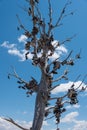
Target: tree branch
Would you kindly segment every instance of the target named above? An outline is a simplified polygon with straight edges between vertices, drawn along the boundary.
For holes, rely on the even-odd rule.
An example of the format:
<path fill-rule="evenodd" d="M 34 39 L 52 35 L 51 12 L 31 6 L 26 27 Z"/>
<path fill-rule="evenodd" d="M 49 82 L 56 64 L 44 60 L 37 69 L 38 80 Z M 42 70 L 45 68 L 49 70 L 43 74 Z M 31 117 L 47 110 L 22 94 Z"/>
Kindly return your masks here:
<path fill-rule="evenodd" d="M 84 87 L 83 85 L 82 88 L 78 93 L 79 94 L 81 92 L 85 91 L 87 87 L 87 85 Z"/>
<path fill-rule="evenodd" d="M 11 76 L 12 76 L 18 79 L 23 83 L 28 84 L 26 81 L 19 77 L 14 68 L 13 69 L 13 73 L 15 74 L 10 74 L 9 72 L 8 77 L 9 79 L 10 77 Z"/>
<path fill-rule="evenodd" d="M 49 8 L 49 21 L 48 25 L 49 23 L 48 35 L 49 37 L 52 27 L 53 29 L 52 20 L 52 11 L 51 4 L 50 0 L 48 0 Z"/>
<path fill-rule="evenodd" d="M 54 86 L 48 90 L 50 92 L 51 91 L 60 85 L 60 84 Z"/>
<path fill-rule="evenodd" d="M 57 21 L 54 27 L 54 28 L 59 26 L 60 21 L 65 17 L 62 16 L 64 16 L 66 8 L 68 8 L 66 7 L 72 3 L 68 0 L 68 1 L 63 8 Z"/>
<path fill-rule="evenodd" d="M 79 87 L 80 89 L 80 87 L 86 78 L 87 76 L 87 74 L 86 74 L 83 79 L 79 86 L 75 89 L 76 91 Z"/>
<path fill-rule="evenodd" d="M 62 78 L 67 79 L 65 71 L 63 75 L 62 75 L 58 78 L 54 80 L 52 80 L 52 82 L 56 82 L 62 79 Z M 55 87 L 56 89 L 56 86 Z"/>
<path fill-rule="evenodd" d="M 60 41 L 60 45 L 62 45 L 66 43 L 67 42 L 71 42 L 71 41 L 75 36 L 76 38 L 76 34 L 74 34 L 74 35 L 61 42 Z"/>
<path fill-rule="evenodd" d="M 71 50 L 67 57 L 66 56 L 65 60 L 61 61 L 63 62 L 59 61 L 60 63 L 60 64 L 64 65 L 69 57 L 70 57 L 73 51 L 74 50 Z M 60 58 L 59 57 L 57 58 L 51 62 L 48 66 L 50 66 L 56 61 Z"/>
<path fill-rule="evenodd" d="M 52 88 L 48 90 L 51 91 L 60 85 L 58 84 L 59 85 L 56 85 Z M 74 82 L 75 82 L 78 80 L 81 75 L 78 75 Z M 53 98 L 48 99 L 50 100 L 54 100 L 58 98 L 59 97 L 55 97 Z M 69 93 L 66 94 L 60 98 L 65 98 L 68 94 Z M 75 86 L 74 85 L 74 83 L 70 86 L 71 87 Z M 83 80 L 81 84 L 82 84 L 84 80 Z M 86 77 L 87 76 L 83 77 L 86 78 Z"/>
<path fill-rule="evenodd" d="M 71 55 L 73 51 L 71 50 L 69 54 L 65 59 L 65 61 L 64 59 L 61 63 L 62 65 L 66 64 L 67 60 Z"/>
<path fill-rule="evenodd" d="M 49 111 L 49 110 L 54 108 L 54 106 L 50 107 L 44 111 Z"/>
<path fill-rule="evenodd" d="M 50 117 L 45 119 L 45 121 L 49 119 L 51 119 L 55 117 L 54 115 Z"/>
<path fill-rule="evenodd" d="M 54 80 L 52 80 L 52 82 L 56 82 L 62 79 L 64 75 L 61 75 L 60 77 Z"/>
<path fill-rule="evenodd" d="M 59 98 L 59 97 L 54 97 L 52 98 L 48 99 L 50 100 L 55 100 Z M 60 97 L 61 98 L 62 99 L 66 97 L 67 95 L 66 93 L 65 95 Z"/>
<path fill-rule="evenodd" d="M 59 59 L 59 57 L 57 58 L 51 62 L 48 66 L 50 67 L 53 63 Z"/>
<path fill-rule="evenodd" d="M 63 18 L 74 14 L 75 11 L 73 11 L 69 13 L 64 15 Z"/>
<path fill-rule="evenodd" d="M 20 26 L 23 30 L 27 32 L 27 30 L 21 22 L 21 21 L 17 13 L 16 16 L 20 25 Z"/>
<path fill-rule="evenodd" d="M 18 124 L 11 118 L 7 119 L 8 118 L 2 118 L 5 120 L 13 124 L 22 130 L 31 130 L 29 129 L 24 128 Z"/>

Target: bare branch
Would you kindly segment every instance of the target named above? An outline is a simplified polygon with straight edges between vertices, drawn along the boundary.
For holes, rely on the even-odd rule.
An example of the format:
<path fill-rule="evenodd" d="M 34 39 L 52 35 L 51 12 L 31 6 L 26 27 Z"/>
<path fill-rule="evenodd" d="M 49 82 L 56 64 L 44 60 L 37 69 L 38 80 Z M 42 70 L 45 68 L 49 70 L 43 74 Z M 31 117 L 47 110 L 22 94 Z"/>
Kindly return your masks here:
<path fill-rule="evenodd" d="M 51 91 L 57 87 L 60 86 L 58 85 L 60 84 L 56 85 L 52 88 L 48 91 Z M 75 80 L 74 82 L 75 82 L 78 80 L 81 75 L 78 75 Z M 55 97 L 53 98 L 48 99 L 50 100 L 54 100 L 58 98 L 59 97 Z M 66 94 L 60 98 L 65 98 L 68 94 L 69 93 Z M 74 83 L 70 86 L 70 88 L 74 86 Z"/>
<path fill-rule="evenodd" d="M 55 100 L 59 98 L 59 97 L 54 97 L 52 98 L 48 99 L 50 100 Z M 67 95 L 66 93 L 65 95 L 60 97 L 61 98 L 62 99 L 66 97 Z"/>
<path fill-rule="evenodd" d="M 8 118 L 2 118 L 5 120 L 13 124 L 22 130 L 31 130 L 29 129 L 24 128 L 18 124 L 11 118 L 7 119 Z"/>
<path fill-rule="evenodd" d="M 53 98 L 48 99 L 50 100 L 55 100 L 59 98 L 57 97 L 53 97 Z"/>
<path fill-rule="evenodd" d="M 49 24 L 48 22 L 49 27 L 48 31 L 48 35 L 49 37 L 52 27 L 53 29 L 52 20 L 52 11 L 51 4 L 50 0 L 48 0 L 49 8 Z"/>
<path fill-rule="evenodd" d="M 75 11 L 73 11 L 69 13 L 64 15 L 63 18 L 71 15 L 74 15 Z"/>
<path fill-rule="evenodd" d="M 50 117 L 45 119 L 45 121 L 49 119 L 51 119 L 55 117 L 54 115 Z"/>
<path fill-rule="evenodd" d="M 52 82 L 56 82 L 62 79 L 64 75 L 61 75 L 60 77 L 54 80 L 52 80 Z"/>
<path fill-rule="evenodd" d="M 36 9 L 40 19 L 41 19 L 41 13 L 38 7 L 36 5 L 35 7 Z"/>
<path fill-rule="evenodd" d="M 74 87 L 74 83 L 79 79 L 81 75 L 78 75 L 71 86 L 70 87 L 70 88 Z M 68 96 L 68 91 L 67 94 L 66 94 L 63 96 L 61 97 L 64 98 Z"/>
<path fill-rule="evenodd" d="M 54 89 L 59 86 L 59 84 L 52 87 L 52 88 L 47 91 L 52 91 Z"/>
<path fill-rule="evenodd" d="M 66 43 L 67 42 L 71 42 L 72 39 L 77 36 L 75 33 L 74 35 L 68 38 L 62 42 L 60 42 L 60 45 L 62 45 Z"/>
<path fill-rule="evenodd" d="M 71 86 L 69 87 L 73 87 L 75 82 L 79 79 L 81 75 L 78 75 Z"/>
<path fill-rule="evenodd" d="M 62 61 L 58 61 L 60 62 L 58 63 L 63 65 L 67 63 L 67 60 L 71 55 L 73 51 L 71 50 L 67 57 L 65 58 L 66 59 L 61 62 Z M 59 59 L 59 57 L 57 58 L 48 65 L 49 68 L 53 63 Z M 51 74 L 51 72 L 48 73 Z"/>
<path fill-rule="evenodd" d="M 30 0 L 30 2 L 32 13 L 31 11 L 32 15 L 32 19 L 34 16 L 34 12 L 35 2 L 32 0 Z"/>
<path fill-rule="evenodd" d="M 20 26 L 23 30 L 27 32 L 27 30 L 21 22 L 20 18 L 19 17 L 17 13 L 16 16 L 18 20 Z"/>
<path fill-rule="evenodd" d="M 68 70 L 65 70 L 63 75 L 60 77 L 58 78 L 61 80 L 60 78 L 64 78 L 66 79 L 68 78 L 64 76 L 68 74 Z M 51 91 L 60 85 L 59 83 L 58 85 L 56 85 L 49 89 L 48 91 Z"/>
<path fill-rule="evenodd" d="M 70 51 L 70 52 L 64 61 L 61 62 L 62 65 L 66 64 L 67 60 L 71 55 L 73 51 Z"/>
<path fill-rule="evenodd" d="M 80 91 L 79 90 L 78 94 L 81 92 L 85 91 L 87 89 L 87 85 L 84 87 L 83 85 Z"/>
<path fill-rule="evenodd" d="M 44 111 L 49 111 L 49 110 L 54 108 L 54 106 L 50 107 Z"/>
<path fill-rule="evenodd" d="M 59 57 L 57 58 L 50 63 L 49 66 L 50 66 L 56 61 L 60 58 Z"/>
<path fill-rule="evenodd" d="M 19 77 L 14 68 L 13 69 L 13 74 L 8 73 L 10 74 L 8 74 L 9 77 L 12 76 L 18 79 L 23 83 L 28 84 L 26 81 Z"/>
<path fill-rule="evenodd" d="M 87 76 L 87 74 L 86 74 L 83 79 L 79 86 L 75 89 L 76 91 L 79 87 L 80 89 L 80 87 L 83 83 Z"/>
<path fill-rule="evenodd" d="M 54 28 L 59 26 L 60 21 L 63 19 L 67 6 L 71 4 L 72 3 L 68 0 L 68 1 L 63 8 L 57 21 L 54 27 Z"/>
<path fill-rule="evenodd" d="M 45 32 L 46 26 L 45 19 L 43 19 L 43 27 L 42 25 L 43 29 L 42 27 L 43 31 L 44 36 L 46 33 Z"/>
<path fill-rule="evenodd" d="M 63 75 L 62 75 L 58 78 L 54 80 L 52 80 L 52 82 L 56 82 L 64 78 L 65 79 L 67 80 L 69 78 L 66 77 L 66 73 L 64 71 Z M 56 87 L 56 86 L 55 85 L 55 87 Z"/>

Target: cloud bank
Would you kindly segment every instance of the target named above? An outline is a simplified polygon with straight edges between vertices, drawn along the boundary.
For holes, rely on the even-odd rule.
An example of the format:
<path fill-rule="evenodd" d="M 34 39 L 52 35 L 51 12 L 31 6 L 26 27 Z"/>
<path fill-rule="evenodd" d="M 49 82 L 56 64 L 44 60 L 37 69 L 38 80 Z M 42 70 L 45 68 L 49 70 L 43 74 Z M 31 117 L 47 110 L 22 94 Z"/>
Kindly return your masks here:
<path fill-rule="evenodd" d="M 0 130 L 21 130 L 19 128 L 12 124 L 2 119 L 4 118 L 0 117 Z M 28 121 L 20 121 L 16 120 L 15 122 L 17 122 L 17 123 L 25 128 L 30 128 L 32 125 L 32 121 L 26 122 Z M 43 126 L 49 126 L 49 125 L 47 121 L 43 121 Z"/>
<path fill-rule="evenodd" d="M 25 55 L 27 52 L 24 48 L 24 46 L 23 47 L 23 49 L 19 49 L 19 46 L 22 46 L 17 44 L 12 44 L 8 42 L 10 41 L 4 41 L 0 46 L 1 47 L 6 48 L 8 53 L 8 54 L 18 57 L 20 61 L 25 61 L 26 57 L 25 59 Z M 66 48 L 62 45 L 63 46 L 58 46 L 56 49 L 56 50 L 52 56 L 49 56 L 49 59 L 54 60 L 52 59 L 58 58 L 62 55 L 67 53 L 68 52 Z M 27 38 L 25 35 L 20 35 L 22 36 L 18 37 L 18 42 L 23 44 L 22 45 L 23 45 L 25 45 Z M 58 41 L 56 40 L 55 39 L 52 43 L 52 44 L 55 48 L 56 44 L 58 44 Z M 32 59 L 33 55 L 34 54 L 29 53 L 28 55 L 28 59 Z M 42 53 L 38 54 L 38 57 L 42 56 L 41 55 L 41 54 Z M 50 53 L 49 51 L 48 53 Z"/>
<path fill-rule="evenodd" d="M 87 121 L 85 120 L 77 120 L 78 116 L 79 118 L 79 114 L 76 110 L 76 112 L 72 112 L 67 114 L 63 119 L 62 117 L 61 123 L 66 123 L 66 124 L 70 123 L 68 124 L 72 123 L 73 123 L 73 124 L 72 128 L 68 128 L 68 130 L 87 130 Z"/>
<path fill-rule="evenodd" d="M 18 48 L 17 44 L 10 44 L 9 41 L 4 41 L 1 45 L 1 47 L 6 48 L 8 53 L 9 54 L 15 56 L 19 58 L 19 61 L 25 61 L 25 55 L 27 51 L 24 49 L 18 49 Z M 30 55 L 29 53 L 28 58 L 31 59 L 33 55 L 31 53 Z M 20 41 L 21 41 L 21 40 L 20 39 Z"/>
<path fill-rule="evenodd" d="M 73 82 L 71 81 L 70 81 L 67 83 L 61 84 L 52 91 L 52 94 L 56 94 L 61 92 L 65 92 L 72 86 Z M 76 81 L 78 82 L 74 82 L 75 86 L 74 88 L 76 88 L 80 85 L 82 81 Z M 86 86 L 85 85 L 83 82 L 79 89 L 81 89 L 82 86 Z"/>
<path fill-rule="evenodd" d="M 2 119 L 2 117 L 0 117 L 0 130 L 21 130 L 12 124 Z M 24 127 L 27 128 L 31 127 L 32 123 L 30 120 L 30 122 L 22 121 L 15 121 Z"/>
<path fill-rule="evenodd" d="M 87 130 L 87 121 L 85 120 L 78 120 L 79 114 L 79 112 L 77 111 L 73 111 L 75 112 L 71 112 L 66 115 L 64 115 L 66 116 L 61 119 L 61 126 L 63 124 L 67 124 L 68 128 L 67 126 L 67 130 Z M 3 117 L 0 117 L 0 130 L 21 130 L 12 124 L 10 123 L 9 123 L 6 121 L 1 118 Z M 19 120 L 15 121 L 21 125 L 26 128 L 30 128 L 32 125 L 32 121 L 29 122 L 25 121 L 17 121 Z M 53 130 L 53 126 L 52 125 L 52 129 L 51 129 L 51 125 L 53 124 L 49 124 L 47 123 L 49 122 L 45 121 L 44 120 L 43 125 L 47 127 L 48 125 L 50 129 L 51 130 L 52 130 Z M 69 127 L 70 123 L 71 124 L 72 124 L 70 129 Z M 43 128 L 42 130 L 44 130 Z"/>

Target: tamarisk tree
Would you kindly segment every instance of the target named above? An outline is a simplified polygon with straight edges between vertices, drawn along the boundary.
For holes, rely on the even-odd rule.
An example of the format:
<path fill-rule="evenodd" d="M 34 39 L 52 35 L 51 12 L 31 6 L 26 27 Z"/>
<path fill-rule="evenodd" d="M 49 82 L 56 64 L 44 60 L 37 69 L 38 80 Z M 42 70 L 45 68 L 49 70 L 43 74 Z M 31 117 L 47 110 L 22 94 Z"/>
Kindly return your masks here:
<path fill-rule="evenodd" d="M 48 2 L 48 23 L 46 19 L 46 18 L 43 17 L 40 9 L 39 8 L 40 1 L 38 0 L 24 0 L 28 3 L 28 8 L 23 8 L 31 19 L 31 21 L 32 25 L 31 30 L 27 29 L 22 23 L 18 15 L 17 16 L 18 22 L 19 20 L 19 25 L 18 30 L 22 29 L 24 31 L 24 35 L 28 38 L 27 39 L 25 46 L 26 53 L 25 56 L 26 60 L 30 60 L 29 58 L 29 54 L 33 55 L 32 56 L 31 63 L 32 61 L 32 66 L 34 66 L 39 67 L 39 68 L 41 72 L 41 78 L 39 84 L 36 79 L 32 76 L 30 81 L 27 82 L 18 75 L 14 69 L 14 72 L 8 74 L 8 79 L 12 76 L 18 79 L 19 88 L 26 90 L 27 97 L 28 96 L 34 96 L 31 94 L 36 93 L 35 105 L 33 122 L 31 128 L 24 128 L 18 124 L 11 118 L 5 118 L 7 121 L 15 125 L 21 129 L 24 130 L 41 130 L 42 126 L 44 120 L 51 119 L 53 118 L 51 117 L 55 117 L 57 126 L 57 130 L 59 130 L 58 125 L 60 122 L 61 115 L 66 111 L 64 104 L 68 104 L 72 105 L 78 103 L 78 94 L 86 89 L 86 85 L 82 87 L 82 84 L 86 77 L 85 75 L 80 85 L 76 88 L 74 82 L 73 83 L 70 87 L 70 89 L 68 89 L 66 94 L 58 97 L 59 96 L 53 97 L 53 96 L 51 92 L 57 87 L 61 84 L 60 80 L 68 80 L 68 72 L 70 72 L 66 69 L 64 69 L 64 67 L 67 68 L 67 66 L 73 66 L 75 62 L 73 62 L 77 59 L 80 59 L 80 53 L 77 54 L 74 59 L 71 58 L 72 54 L 72 49 L 69 54 L 66 55 L 64 59 L 58 56 L 57 58 L 53 58 L 53 55 L 58 52 L 58 48 L 59 48 L 64 44 L 67 42 L 71 42 L 71 40 L 76 36 L 74 35 L 68 38 L 61 42 L 59 41 L 55 41 L 54 34 L 53 36 L 53 31 L 61 26 L 62 26 L 62 20 L 69 15 L 73 15 L 74 12 L 69 12 L 69 14 L 66 14 L 66 10 L 68 6 L 72 3 L 71 1 L 67 1 L 63 7 L 55 23 L 53 23 L 52 12 L 52 7 L 51 0 L 47 0 Z M 58 76 L 58 71 L 59 71 L 63 68 L 63 69 L 64 70 L 62 74 Z M 53 101 L 53 99 L 55 104 L 50 106 L 50 102 Z M 75 80 L 76 81 L 79 79 L 80 75 L 78 75 Z"/>

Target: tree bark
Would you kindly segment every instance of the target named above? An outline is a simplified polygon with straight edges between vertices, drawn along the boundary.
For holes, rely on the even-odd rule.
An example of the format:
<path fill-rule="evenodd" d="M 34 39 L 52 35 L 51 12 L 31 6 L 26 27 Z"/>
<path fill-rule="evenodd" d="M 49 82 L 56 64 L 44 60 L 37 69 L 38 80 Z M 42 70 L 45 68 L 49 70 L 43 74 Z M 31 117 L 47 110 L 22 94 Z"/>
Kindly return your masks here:
<path fill-rule="evenodd" d="M 42 124 L 44 119 L 45 111 L 46 104 L 47 100 L 47 89 L 48 91 L 47 87 L 48 88 L 46 80 L 46 76 L 43 72 L 42 74 L 41 81 L 40 82 L 38 92 L 36 96 L 35 110 L 34 117 L 33 121 L 32 130 L 41 130 Z"/>

